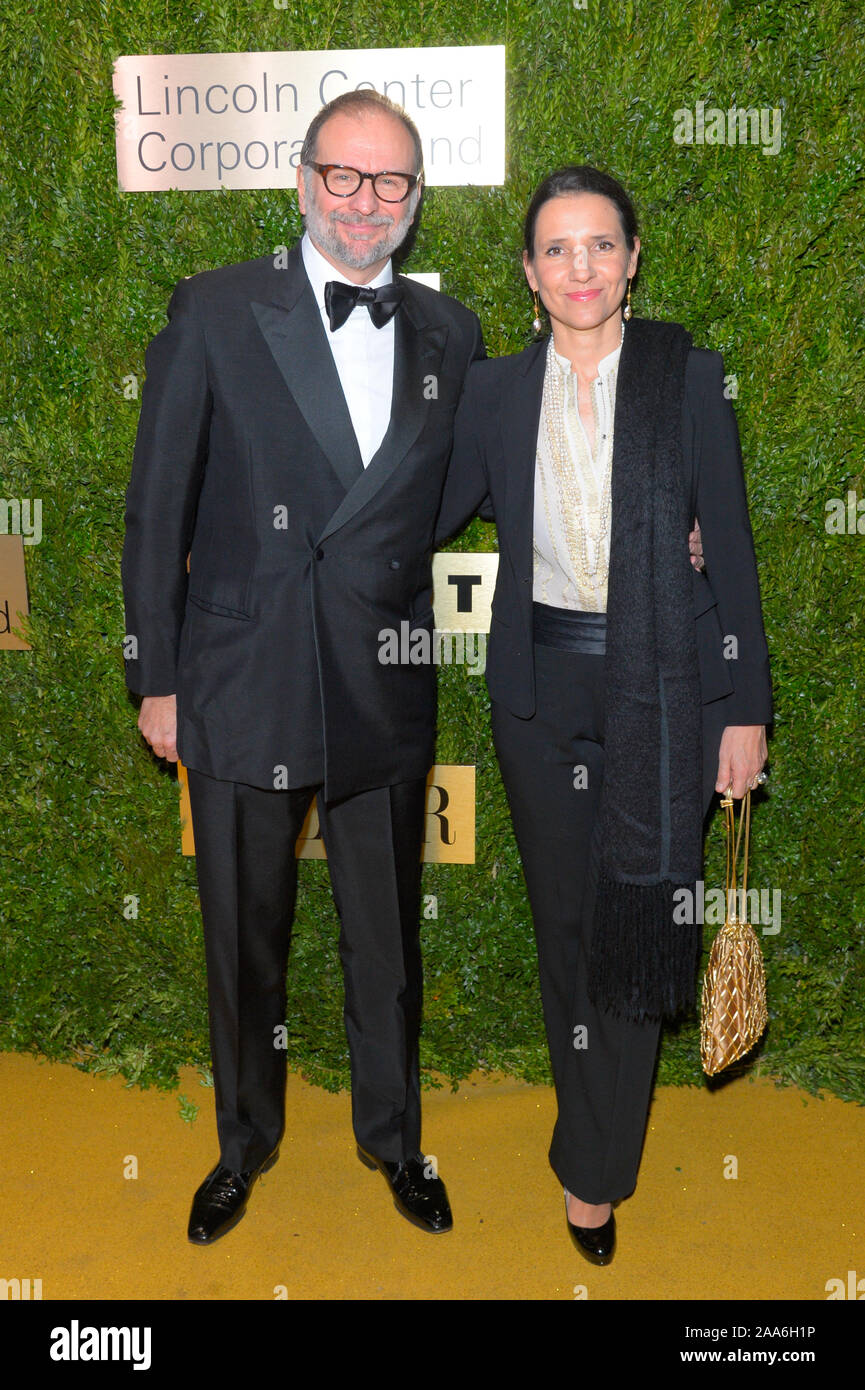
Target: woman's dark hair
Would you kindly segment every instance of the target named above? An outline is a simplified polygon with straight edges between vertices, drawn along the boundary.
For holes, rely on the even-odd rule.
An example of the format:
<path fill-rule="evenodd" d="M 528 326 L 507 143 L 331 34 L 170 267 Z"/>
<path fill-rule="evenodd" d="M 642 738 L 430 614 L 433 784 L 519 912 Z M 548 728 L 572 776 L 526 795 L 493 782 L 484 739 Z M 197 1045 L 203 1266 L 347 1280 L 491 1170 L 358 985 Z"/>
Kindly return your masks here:
<path fill-rule="evenodd" d="M 609 199 L 616 206 L 629 252 L 634 250 L 634 240 L 638 233 L 637 219 L 632 202 L 622 186 L 611 176 L 591 166 L 566 166 L 548 175 L 537 188 L 529 205 L 524 224 L 524 247 L 530 259 L 534 259 L 534 242 L 536 222 L 541 207 L 552 198 L 586 192 L 599 194 Z"/>

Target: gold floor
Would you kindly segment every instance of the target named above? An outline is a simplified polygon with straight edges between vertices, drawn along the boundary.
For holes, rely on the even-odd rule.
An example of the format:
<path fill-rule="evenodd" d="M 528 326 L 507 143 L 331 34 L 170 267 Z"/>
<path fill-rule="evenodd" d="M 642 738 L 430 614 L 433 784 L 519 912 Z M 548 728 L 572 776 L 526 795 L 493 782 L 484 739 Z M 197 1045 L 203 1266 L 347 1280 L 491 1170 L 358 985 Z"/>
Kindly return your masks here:
<path fill-rule="evenodd" d="M 185 1229 L 192 1192 L 216 1160 L 213 1096 L 193 1069 L 183 1073 L 179 1091 L 200 1108 L 192 1124 L 181 1118 L 178 1092 L 143 1091 L 28 1056 L 2 1054 L 0 1060 L 3 1125 L 0 1153 L 5 1194 L 0 1279 L 39 1279 L 45 1299 L 273 1299 L 464 1300 L 827 1299 L 827 1281 L 865 1275 L 865 1108 L 756 1080 L 740 1079 L 712 1094 L 701 1088 L 662 1088 L 655 1093 L 637 1191 L 617 1209 L 619 1251 L 609 1268 L 593 1268 L 573 1249 L 565 1231 L 563 1199 L 545 1157 L 555 1111 L 552 1091 L 503 1078 L 475 1077 L 459 1088 L 424 1093 L 424 1144 L 447 1182 L 456 1224 L 451 1233 L 434 1237 L 415 1229 L 394 1210 L 382 1176 L 364 1169 L 354 1156 L 348 1094 L 332 1095 L 290 1076 L 287 1099 L 289 1122 L 278 1165 L 257 1184 L 246 1216 L 234 1231 L 209 1249 L 189 1246 Z"/>

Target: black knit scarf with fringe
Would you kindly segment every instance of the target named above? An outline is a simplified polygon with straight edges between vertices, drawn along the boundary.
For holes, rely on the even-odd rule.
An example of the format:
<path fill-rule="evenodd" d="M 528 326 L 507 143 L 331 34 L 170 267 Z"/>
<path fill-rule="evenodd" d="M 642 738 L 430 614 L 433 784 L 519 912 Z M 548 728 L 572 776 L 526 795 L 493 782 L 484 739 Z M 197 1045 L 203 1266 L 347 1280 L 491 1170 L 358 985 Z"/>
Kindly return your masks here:
<path fill-rule="evenodd" d="M 692 337 L 678 324 L 631 319 L 625 330 L 616 383 L 605 672 L 605 768 L 600 810 L 600 864 L 589 975 L 589 994 L 595 1004 L 627 1019 L 671 1017 L 693 1008 L 701 927 L 674 923 L 674 892 L 685 887 L 693 894 L 702 871 L 701 698 L 687 538 L 692 524 L 683 485 L 681 427 L 685 367 Z"/>

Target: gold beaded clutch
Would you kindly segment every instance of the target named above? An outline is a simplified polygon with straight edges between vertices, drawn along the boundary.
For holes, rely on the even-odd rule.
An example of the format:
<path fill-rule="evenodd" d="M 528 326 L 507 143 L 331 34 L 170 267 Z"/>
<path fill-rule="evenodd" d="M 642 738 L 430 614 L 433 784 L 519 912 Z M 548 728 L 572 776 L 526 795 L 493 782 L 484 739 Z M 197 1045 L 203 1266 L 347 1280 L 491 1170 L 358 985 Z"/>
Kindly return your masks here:
<path fill-rule="evenodd" d="M 734 805 L 731 790 L 721 803 L 726 819 L 726 919 L 713 942 L 703 982 L 701 1016 L 701 1063 L 706 1075 L 715 1075 L 750 1051 L 759 1040 L 768 1022 L 765 973 L 759 940 L 747 918 L 747 869 L 750 823 L 750 790 L 745 793 L 736 832 Z M 744 849 L 741 894 L 737 889 L 736 865 L 744 826 Z"/>

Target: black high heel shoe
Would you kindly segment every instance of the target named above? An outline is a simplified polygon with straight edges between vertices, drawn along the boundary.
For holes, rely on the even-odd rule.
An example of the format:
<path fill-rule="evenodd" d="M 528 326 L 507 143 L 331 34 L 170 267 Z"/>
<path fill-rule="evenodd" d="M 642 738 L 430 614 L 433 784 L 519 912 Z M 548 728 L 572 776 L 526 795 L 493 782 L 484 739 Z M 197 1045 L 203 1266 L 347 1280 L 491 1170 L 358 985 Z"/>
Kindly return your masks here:
<path fill-rule="evenodd" d="M 567 1209 L 568 1193 L 566 1188 L 564 1194 L 567 1226 L 574 1244 L 583 1256 L 593 1264 L 604 1266 L 610 1263 L 615 1252 L 616 1240 L 616 1226 L 614 1212 L 611 1205 L 610 1217 L 602 1226 L 590 1228 L 578 1226 L 571 1222 Z"/>

